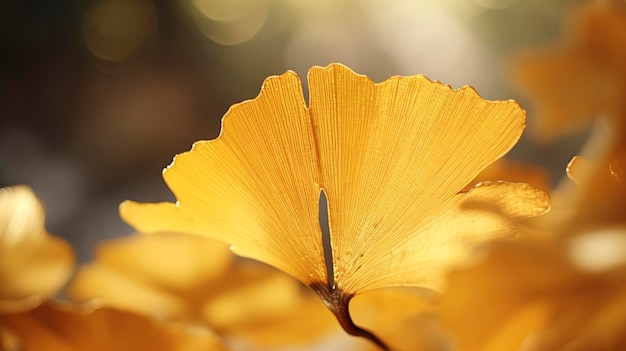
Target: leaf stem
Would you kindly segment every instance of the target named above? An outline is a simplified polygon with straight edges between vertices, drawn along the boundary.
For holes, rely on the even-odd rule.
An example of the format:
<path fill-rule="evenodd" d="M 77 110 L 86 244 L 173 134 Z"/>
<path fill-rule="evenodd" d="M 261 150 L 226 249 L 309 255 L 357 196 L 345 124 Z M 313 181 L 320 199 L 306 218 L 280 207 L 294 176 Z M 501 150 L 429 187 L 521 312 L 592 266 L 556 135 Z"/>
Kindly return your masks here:
<path fill-rule="evenodd" d="M 368 339 L 385 351 L 390 351 L 390 348 L 379 338 L 371 332 L 354 324 L 349 312 L 349 302 L 354 296 L 354 294 L 348 294 L 344 292 L 336 287 L 330 287 L 329 285 L 321 283 L 315 283 L 310 286 L 318 294 L 329 310 L 333 313 L 344 330 L 351 335 Z"/>

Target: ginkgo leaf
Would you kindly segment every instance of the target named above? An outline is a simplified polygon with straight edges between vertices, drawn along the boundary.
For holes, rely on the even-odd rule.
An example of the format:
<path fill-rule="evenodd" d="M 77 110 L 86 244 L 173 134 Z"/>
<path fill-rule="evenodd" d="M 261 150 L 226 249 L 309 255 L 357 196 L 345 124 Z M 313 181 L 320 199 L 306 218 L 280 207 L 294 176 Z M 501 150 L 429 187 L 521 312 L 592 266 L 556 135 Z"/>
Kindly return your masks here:
<path fill-rule="evenodd" d="M 550 172 L 545 167 L 516 160 L 510 160 L 501 158 L 484 169 L 473 181 L 474 182 L 495 180 L 504 181 L 515 183 L 525 183 L 543 189 L 550 189 L 551 185 Z"/>
<path fill-rule="evenodd" d="M 590 161 L 583 158 L 579 156 L 574 156 L 567 166 L 566 171 L 567 177 L 575 183 L 579 184 L 583 183 L 583 179 L 589 171 L 593 166 Z"/>
<path fill-rule="evenodd" d="M 74 254 L 71 247 L 65 240 L 48 234 L 44 226 L 45 216 L 43 205 L 28 186 L 15 186 L 0 189 L 0 282 L 0 313 L 21 311 L 33 308 L 47 298 L 56 294 L 67 281 L 73 270 L 75 262 Z"/>
<path fill-rule="evenodd" d="M 626 227 L 581 230 L 568 237 L 553 235 L 549 239 L 502 242 L 492 245 L 487 256 L 477 265 L 453 272 L 449 278 L 450 289 L 442 296 L 440 313 L 449 330 L 453 333 L 459 350 L 470 351 L 535 350 L 622 350 L 626 345 L 626 338 L 623 331 L 626 326 L 626 285 L 623 278 L 626 271 Z"/>
<path fill-rule="evenodd" d="M 393 350 L 453 350 L 452 340 L 445 332 L 436 313 L 438 304 L 438 295 L 424 289 L 405 287 L 393 287 L 366 291 L 362 294 L 355 296 L 350 305 L 351 314 L 355 321 L 373 331 Z"/>
<path fill-rule="evenodd" d="M 81 266 L 67 287 L 65 294 L 76 301 L 102 300 L 106 305 L 141 313 L 158 315 L 185 321 L 197 322 L 197 315 L 199 307 L 216 288 L 218 279 L 229 273 L 233 255 L 223 243 L 196 236 L 167 233 L 159 233 L 149 236 L 141 236 L 135 235 L 102 242 L 97 246 L 93 262 Z"/>
<path fill-rule="evenodd" d="M 187 327 L 183 325 L 154 320 L 148 317 L 109 308 L 94 308 L 90 306 L 77 307 L 73 305 L 48 302 L 30 311 L 19 313 L 0 315 L 0 324 L 12 337 L 12 342 L 21 344 L 19 349 L 38 351 L 67 351 L 84 350 L 103 351 L 107 350 L 132 351 L 140 350 L 185 351 L 226 350 L 217 336 L 208 329 Z M 0 342 L 0 350 L 4 346 Z"/>
<path fill-rule="evenodd" d="M 619 125 L 612 125 L 615 129 L 604 128 L 596 131 L 585 147 L 585 156 L 574 156 L 567 167 L 567 176 L 574 184 L 564 184 L 557 194 L 558 208 L 566 214 L 559 221 L 555 218 L 547 223 L 554 230 L 561 232 L 579 228 L 583 225 L 594 227 L 601 225 L 623 225 L 625 221 L 626 178 L 624 177 L 626 166 L 626 144 L 623 131 Z M 561 210 L 567 208 L 567 212 Z"/>
<path fill-rule="evenodd" d="M 65 291 L 65 295 L 75 301 L 88 301 L 96 299 L 104 305 L 138 313 L 189 323 L 207 325 L 218 334 L 230 340 L 245 340 L 258 346 L 295 347 L 322 339 L 342 330 L 333 321 L 333 317 L 313 292 L 304 290 L 301 284 L 286 274 L 269 266 L 250 260 L 233 260 L 234 255 L 223 243 L 200 236 L 177 233 L 157 233 L 150 235 L 135 235 L 113 239 L 101 243 L 97 246 L 93 261 L 80 267 Z"/>
<path fill-rule="evenodd" d="M 626 87 L 624 58 L 626 58 L 626 10 L 622 3 L 609 1 L 593 1 L 568 14 L 570 25 L 565 32 L 569 35 L 559 43 L 543 50 L 534 50 L 519 56 L 514 64 L 515 77 L 519 84 L 535 101 L 539 118 L 535 124 L 536 136 L 544 140 L 551 140 L 557 137 L 578 132 L 591 125 L 592 120 L 601 116 L 618 123 L 626 110 L 623 94 Z"/>
<path fill-rule="evenodd" d="M 515 101 L 493 102 L 483 100 L 470 86 L 457 90 L 422 76 L 394 77 L 377 84 L 341 65 L 335 64 L 326 67 L 314 67 L 309 72 L 310 108 L 305 105 L 300 79 L 292 72 L 266 79 L 257 98 L 233 106 L 224 117 L 221 135 L 216 140 L 196 142 L 191 151 L 177 156 L 162 176 L 177 198 L 177 203 L 142 204 L 126 201 L 120 208 L 121 216 L 140 231 L 180 231 L 209 236 L 230 243 L 235 253 L 263 261 L 283 270 L 316 290 L 349 333 L 376 338 L 372 335 L 355 327 L 349 317 L 347 305 L 352 296 L 366 290 L 385 286 L 406 285 L 441 288 L 443 273 L 451 263 L 464 261 L 475 244 L 514 232 L 512 224 L 494 217 L 498 212 L 491 209 L 473 215 L 471 224 L 463 224 L 458 218 L 467 202 L 486 201 L 499 208 L 507 198 L 505 211 L 525 217 L 547 212 L 550 200 L 545 192 L 523 184 L 495 183 L 463 191 L 470 181 L 488 165 L 502 156 L 516 143 L 525 126 L 525 113 Z M 321 190 L 327 196 L 332 274 L 327 273 L 318 209 Z M 481 217 L 490 224 L 483 229 Z"/>

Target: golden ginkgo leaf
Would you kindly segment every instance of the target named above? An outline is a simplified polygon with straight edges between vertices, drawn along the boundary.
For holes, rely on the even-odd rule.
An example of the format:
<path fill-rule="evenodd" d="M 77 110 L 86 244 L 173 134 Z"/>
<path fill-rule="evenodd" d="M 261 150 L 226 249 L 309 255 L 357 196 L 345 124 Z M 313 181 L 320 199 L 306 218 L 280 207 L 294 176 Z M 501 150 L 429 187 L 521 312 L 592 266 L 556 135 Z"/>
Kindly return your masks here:
<path fill-rule="evenodd" d="M 146 314 L 158 315 L 183 321 L 198 323 L 197 317 L 201 305 L 217 288 L 219 278 L 228 274 L 233 255 L 223 243 L 196 236 L 167 233 L 160 233 L 149 236 L 134 235 L 101 242 L 94 253 L 94 261 L 81 266 L 69 284 L 65 294 L 76 301 L 101 300 L 109 306 Z"/>
<path fill-rule="evenodd" d="M 341 330 L 331 314 L 311 291 L 304 290 L 301 284 L 286 274 L 266 265 L 250 260 L 233 260 L 234 255 L 223 243 L 196 235 L 186 235 L 178 233 L 156 233 L 151 235 L 133 235 L 103 242 L 98 245 L 92 262 L 81 266 L 65 291 L 65 295 L 75 301 L 87 301 L 96 299 L 106 306 L 188 323 L 207 325 L 217 333 L 234 342 L 247 342 L 251 344 L 245 349 L 257 349 L 261 347 L 296 347 L 319 341 Z"/>
<path fill-rule="evenodd" d="M 578 185 L 584 182 L 584 178 L 593 166 L 593 164 L 588 160 L 582 157 L 578 156 L 574 156 L 567 166 L 566 171 L 568 178 Z"/>
<path fill-rule="evenodd" d="M 501 158 L 484 169 L 473 181 L 476 182 L 494 180 L 498 180 L 516 183 L 524 183 L 544 189 L 549 189 L 551 188 L 549 171 L 544 167 L 520 161 Z"/>
<path fill-rule="evenodd" d="M 611 160 L 590 160 L 577 156 L 572 159 L 568 167 L 568 177 L 576 183 L 576 188 L 566 192 L 563 197 L 570 202 L 570 210 L 572 215 L 578 222 L 573 226 L 579 226 L 581 222 L 587 221 L 588 225 L 597 225 L 601 223 L 610 224 L 624 224 L 626 220 L 626 183 L 615 177 L 611 170 Z M 560 223 L 555 227 L 566 225 L 568 223 Z"/>
<path fill-rule="evenodd" d="M 626 180 L 624 176 L 626 167 L 626 130 L 598 130 L 585 147 L 585 156 L 574 156 L 567 167 L 567 175 L 574 184 L 564 184 L 555 199 L 555 204 L 560 203 L 556 207 L 560 209 L 565 208 L 567 212 L 560 221 L 553 220 L 546 222 L 554 230 L 565 233 L 569 231 L 578 229 L 582 226 L 588 226 L 592 227 L 614 225 L 623 226 L 626 222 Z"/>
<path fill-rule="evenodd" d="M 442 297 L 440 313 L 448 328 L 454 334 L 459 351 L 533 350 L 623 350 L 626 345 L 624 330 L 626 326 L 626 285 L 623 280 L 626 269 L 626 228 L 613 227 L 575 233 L 569 237 L 553 236 L 556 240 L 503 242 L 492 246 L 486 258 L 476 266 L 453 272 L 449 279 L 450 288 Z"/>
<path fill-rule="evenodd" d="M 71 246 L 64 240 L 48 234 L 44 226 L 45 216 L 43 205 L 28 186 L 15 186 L 0 189 L 0 282 L 0 313 L 23 311 L 34 307 L 47 298 L 56 294 L 67 281 L 74 267 L 75 259 Z"/>
<path fill-rule="evenodd" d="M 11 343 L 18 343 L 23 350 L 40 351 L 112 350 L 127 351 L 146 350 L 179 351 L 220 351 L 225 349 L 218 337 L 207 329 L 186 327 L 182 325 L 157 321 L 147 317 L 109 308 L 93 308 L 89 306 L 79 307 L 73 305 L 47 302 L 30 311 L 19 313 L 0 315 L 0 326 L 11 338 Z M 0 349 L 4 349 L 2 343 L 0 338 Z"/>
<path fill-rule="evenodd" d="M 483 241 L 512 233 L 512 224 L 493 217 L 499 211 L 511 212 L 513 218 L 532 216 L 545 212 L 550 205 L 546 192 L 523 184 L 487 183 L 467 191 L 462 191 L 480 171 L 506 153 L 517 141 L 525 126 L 525 113 L 515 101 L 493 102 L 483 100 L 470 86 L 457 90 L 422 76 L 394 77 L 377 84 L 341 65 L 335 64 L 326 67 L 314 67 L 309 72 L 309 108 L 305 103 L 300 79 L 292 72 L 266 79 L 258 98 L 232 106 L 223 119 L 222 133 L 216 140 L 196 142 L 191 151 L 177 156 L 162 176 L 178 199 L 176 203 L 141 204 L 126 201 L 120 208 L 122 218 L 142 232 L 180 231 L 209 236 L 230 243 L 235 253 L 265 262 L 283 270 L 317 291 L 348 332 L 362 336 L 364 331 L 354 327 L 346 306 L 353 295 L 368 289 L 398 285 L 413 285 L 439 289 L 448 265 L 466 260 L 471 246 Z M 330 236 L 331 274 L 327 273 L 319 214 L 319 203 L 322 190 L 327 198 Z M 497 212 L 483 206 L 470 215 L 470 226 L 458 220 L 467 203 L 496 201 Z M 490 222 L 486 228 L 481 225 L 482 216 Z"/>
<path fill-rule="evenodd" d="M 536 102 L 539 118 L 535 124 L 538 138 L 547 140 L 580 131 L 590 126 L 592 120 L 601 116 L 613 120 L 622 120 L 626 107 L 623 97 L 626 87 L 626 7 L 620 1 L 591 1 L 570 14 L 569 18 L 571 23 L 567 30 L 568 37 L 557 44 L 543 50 L 534 50 L 520 55 L 514 63 L 515 77 L 519 84 Z"/>
<path fill-rule="evenodd" d="M 355 296 L 350 305 L 351 314 L 355 322 L 373 331 L 393 350 L 423 350 L 427 351 L 442 350 L 453 350 L 452 340 L 446 333 L 437 316 L 438 299 L 439 295 L 425 289 L 406 287 L 391 287 L 366 291 L 362 294 Z"/>

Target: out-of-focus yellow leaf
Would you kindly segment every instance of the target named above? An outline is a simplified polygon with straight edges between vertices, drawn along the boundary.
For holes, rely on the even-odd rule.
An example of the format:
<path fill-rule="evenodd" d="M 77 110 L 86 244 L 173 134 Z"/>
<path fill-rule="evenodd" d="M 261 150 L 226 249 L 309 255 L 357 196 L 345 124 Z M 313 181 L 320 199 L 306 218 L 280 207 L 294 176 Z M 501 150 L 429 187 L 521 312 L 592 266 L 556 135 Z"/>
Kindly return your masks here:
<path fill-rule="evenodd" d="M 569 163 L 566 170 L 567 175 L 574 183 L 579 184 L 583 183 L 586 176 L 591 170 L 593 164 L 589 161 L 579 156 L 575 156 Z"/>
<path fill-rule="evenodd" d="M 460 350 L 473 351 L 517 350 L 521 344 L 538 324 L 544 321 L 546 312 L 538 308 L 535 301 L 521 293 L 522 286 L 527 286 L 532 278 L 533 287 L 546 283 L 545 274 L 535 274 L 538 267 L 546 262 L 538 262 L 533 258 L 528 262 L 515 260 L 520 254 L 513 249 L 506 251 L 492 252 L 487 259 L 478 266 L 454 273 L 450 276 L 449 287 L 442 300 L 442 316 L 456 336 Z"/>
<path fill-rule="evenodd" d="M 486 259 L 474 267 L 454 272 L 450 277 L 449 288 L 442 298 L 442 317 L 454 335 L 461 351 L 532 350 L 542 351 L 555 350 L 622 350 L 626 345 L 623 331 L 626 326 L 626 286 L 624 282 L 626 267 L 619 255 L 626 251 L 626 231 L 622 228 L 611 236 L 602 236 L 595 232 L 586 232 L 551 242 L 528 242 L 500 243 L 492 247 Z M 584 245 L 580 245 L 575 241 L 585 238 Z M 611 263 L 606 260 L 611 257 L 615 258 Z"/>
<path fill-rule="evenodd" d="M 484 169 L 472 182 L 491 181 L 504 181 L 514 183 L 523 183 L 546 190 L 551 188 L 550 175 L 547 169 L 541 166 L 518 161 L 501 158 Z"/>
<path fill-rule="evenodd" d="M 590 145 L 594 152 L 585 157 L 575 156 L 570 162 L 567 168 L 567 175 L 577 186 L 563 187 L 559 192 L 559 207 L 567 207 L 571 213 L 558 221 L 551 221 L 552 228 L 559 233 L 566 233 L 584 227 L 594 228 L 595 227 L 614 226 L 626 224 L 626 179 L 624 179 L 624 170 L 626 170 L 626 129 L 614 131 L 602 131 L 601 136 L 606 136 L 610 140 L 602 145 Z M 597 139 L 592 139 L 589 143 L 599 143 Z"/>
<path fill-rule="evenodd" d="M 536 102 L 539 117 L 536 122 L 536 136 L 545 141 L 570 133 L 578 132 L 588 127 L 594 118 L 605 117 L 615 123 L 623 118 L 626 108 L 623 97 L 626 90 L 626 16 L 626 9 L 620 2 L 606 1 L 592 1 L 570 15 L 569 36 L 561 43 L 542 51 L 531 51 L 519 56 L 514 65 L 516 78 L 522 87 Z"/>
<path fill-rule="evenodd" d="M 350 307 L 351 314 L 357 324 L 376 332 L 392 350 L 412 350 L 439 351 L 454 350 L 450 338 L 446 333 L 440 323 L 437 313 L 437 296 L 433 292 L 415 288 L 398 287 L 370 290 L 357 296 L 352 301 Z"/>
<path fill-rule="evenodd" d="M 0 282 L 0 313 L 23 311 L 35 307 L 47 298 L 56 294 L 65 283 L 73 271 L 75 260 L 72 248 L 66 241 L 48 234 L 44 226 L 45 216 L 43 206 L 31 189 L 25 186 L 15 186 L 0 189 Z"/>
<path fill-rule="evenodd" d="M 197 327 L 192 329 L 181 324 L 171 324 L 154 320 L 150 318 L 109 308 L 94 309 L 87 307 L 80 308 L 66 304 L 57 304 L 48 302 L 28 312 L 0 315 L 0 325 L 17 338 L 24 350 L 35 351 L 75 351 L 80 350 L 107 351 L 114 350 L 125 351 L 148 350 L 194 351 L 225 350 L 217 336 L 208 330 Z"/>
<path fill-rule="evenodd" d="M 193 316 L 197 315 L 197 304 L 204 300 L 228 271 L 232 262 L 232 254 L 225 245 L 200 237 L 167 233 L 160 233 L 153 236 L 132 236 L 100 243 L 95 254 L 95 262 L 82 266 L 66 290 L 66 294 L 74 299 L 84 301 L 96 298 L 103 299 L 106 304 L 134 311 L 193 320 Z"/>
<path fill-rule="evenodd" d="M 248 349 L 264 349 L 263 346 L 284 347 L 301 347 L 305 349 L 308 345 L 312 348 L 330 338 L 334 338 L 338 334 L 345 336 L 345 334 L 338 324 L 334 317 L 315 294 L 300 293 L 298 302 L 287 309 L 283 306 L 272 313 L 265 311 L 253 318 L 242 318 L 240 314 L 236 325 L 223 316 L 233 316 L 233 311 L 225 313 L 224 308 L 235 303 L 237 298 L 242 298 L 241 293 L 234 296 L 225 295 L 227 303 L 218 300 L 222 311 L 215 309 L 215 303 L 210 303 L 205 310 L 208 315 L 214 322 L 228 328 L 233 331 L 230 338 L 249 344 Z M 272 301 L 285 295 L 274 285 L 272 291 L 268 289 L 266 294 L 256 296 L 257 300 Z M 244 302 L 242 307 L 235 309 L 235 313 L 245 314 L 244 308 L 249 307 L 251 303 Z M 256 307 L 260 306 L 273 307 L 258 301 Z M 260 313 L 253 307 L 253 313 Z"/>
<path fill-rule="evenodd" d="M 181 321 L 207 325 L 220 334 L 234 340 L 247 340 L 257 345 L 298 346 L 323 339 L 340 328 L 333 317 L 314 294 L 309 291 L 304 291 L 299 283 L 287 275 L 272 268 L 252 261 L 233 260 L 233 255 L 224 244 L 200 236 L 168 233 L 158 233 L 151 235 L 136 235 L 104 242 L 98 246 L 94 261 L 81 267 L 66 291 L 66 295 L 77 301 L 96 299 L 108 306 L 150 315 L 155 315 Z"/>

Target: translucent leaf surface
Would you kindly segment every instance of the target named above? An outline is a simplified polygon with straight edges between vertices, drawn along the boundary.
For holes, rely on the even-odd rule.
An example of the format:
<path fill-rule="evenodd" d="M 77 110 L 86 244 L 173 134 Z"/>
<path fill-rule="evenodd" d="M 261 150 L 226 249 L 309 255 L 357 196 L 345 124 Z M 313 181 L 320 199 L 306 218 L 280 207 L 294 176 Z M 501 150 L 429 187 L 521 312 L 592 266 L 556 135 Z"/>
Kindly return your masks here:
<path fill-rule="evenodd" d="M 214 140 L 197 142 L 191 151 L 177 156 L 164 173 L 165 180 L 176 196 L 177 203 L 141 204 L 129 201 L 121 205 L 121 216 L 141 232 L 180 231 L 209 236 L 231 244 L 235 253 L 265 262 L 285 271 L 317 291 L 348 332 L 376 339 L 355 327 L 349 317 L 347 305 L 352 296 L 369 289 L 399 285 L 421 286 L 440 289 L 445 271 L 453 264 L 468 261 L 473 247 L 485 241 L 515 234 L 515 220 L 544 213 L 549 209 L 548 193 L 524 184 L 490 183 L 475 187 L 467 186 L 484 168 L 504 155 L 517 141 L 525 127 L 525 113 L 515 101 L 492 102 L 484 100 L 470 87 L 455 90 L 421 76 L 393 77 L 379 84 L 340 65 L 334 64 L 327 67 L 314 67 L 309 72 L 310 107 L 305 106 L 300 79 L 292 72 L 266 79 L 258 98 L 233 106 L 224 117 L 221 136 Z M 325 262 L 318 212 L 320 191 L 327 197 L 330 237 L 329 262 Z M 332 275 L 325 270 L 332 266 Z"/>

